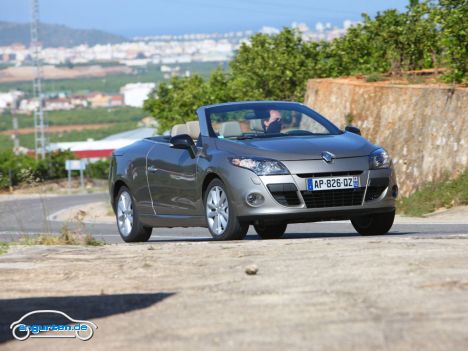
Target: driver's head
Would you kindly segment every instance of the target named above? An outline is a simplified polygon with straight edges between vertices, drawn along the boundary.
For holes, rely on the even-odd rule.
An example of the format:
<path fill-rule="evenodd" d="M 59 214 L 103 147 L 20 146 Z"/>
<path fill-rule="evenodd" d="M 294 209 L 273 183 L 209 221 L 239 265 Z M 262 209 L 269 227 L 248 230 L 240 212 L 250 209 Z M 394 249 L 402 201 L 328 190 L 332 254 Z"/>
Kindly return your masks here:
<path fill-rule="evenodd" d="M 265 128 L 267 133 L 279 133 L 281 130 L 281 113 L 277 110 L 270 110 L 270 115 L 269 119 L 264 121 Z"/>
<path fill-rule="evenodd" d="M 274 120 L 277 120 L 281 118 L 281 113 L 277 110 L 270 110 L 270 122 Z"/>

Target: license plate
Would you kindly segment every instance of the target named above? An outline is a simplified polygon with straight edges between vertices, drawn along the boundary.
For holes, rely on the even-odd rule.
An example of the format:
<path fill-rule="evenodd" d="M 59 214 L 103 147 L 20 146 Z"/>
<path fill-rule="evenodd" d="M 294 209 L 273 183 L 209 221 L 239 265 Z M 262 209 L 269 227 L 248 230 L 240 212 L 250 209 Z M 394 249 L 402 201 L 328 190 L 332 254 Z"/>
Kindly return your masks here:
<path fill-rule="evenodd" d="M 347 176 L 343 177 L 337 177 L 315 178 L 307 178 L 307 190 L 310 191 L 328 190 L 337 189 L 348 189 L 359 188 L 360 184 L 359 183 L 359 177 L 355 176 Z"/>

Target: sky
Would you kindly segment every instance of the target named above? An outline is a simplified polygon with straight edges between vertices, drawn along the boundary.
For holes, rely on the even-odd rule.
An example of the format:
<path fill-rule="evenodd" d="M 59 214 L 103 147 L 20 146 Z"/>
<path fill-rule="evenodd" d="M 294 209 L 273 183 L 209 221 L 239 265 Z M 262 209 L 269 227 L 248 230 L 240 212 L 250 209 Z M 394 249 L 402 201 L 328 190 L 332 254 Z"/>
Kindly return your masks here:
<path fill-rule="evenodd" d="M 292 22 L 303 22 L 313 28 L 316 22 L 330 23 L 341 26 L 344 19 L 358 21 L 362 12 L 374 15 L 378 12 L 392 7 L 403 11 L 409 1 L 407 0 L 264 0 L 39 0 L 41 22 L 63 24 L 74 28 L 103 30 L 129 37 L 145 35 L 224 32 L 246 30 L 258 30 L 263 26 L 283 27 L 290 26 Z M 26 22 L 30 21 L 30 0 L 0 0 L 0 21 Z"/>

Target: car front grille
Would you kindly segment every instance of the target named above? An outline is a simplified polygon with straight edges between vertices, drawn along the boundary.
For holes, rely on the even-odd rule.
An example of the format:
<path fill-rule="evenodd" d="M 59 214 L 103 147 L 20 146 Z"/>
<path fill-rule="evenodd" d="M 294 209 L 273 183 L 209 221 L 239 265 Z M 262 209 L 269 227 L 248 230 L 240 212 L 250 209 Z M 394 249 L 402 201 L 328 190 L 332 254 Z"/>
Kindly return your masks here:
<path fill-rule="evenodd" d="M 362 188 L 350 189 L 324 190 L 322 191 L 302 191 L 301 193 L 307 208 L 337 207 L 342 206 L 352 206 L 361 205 L 364 196 L 365 188 L 361 187 Z"/>

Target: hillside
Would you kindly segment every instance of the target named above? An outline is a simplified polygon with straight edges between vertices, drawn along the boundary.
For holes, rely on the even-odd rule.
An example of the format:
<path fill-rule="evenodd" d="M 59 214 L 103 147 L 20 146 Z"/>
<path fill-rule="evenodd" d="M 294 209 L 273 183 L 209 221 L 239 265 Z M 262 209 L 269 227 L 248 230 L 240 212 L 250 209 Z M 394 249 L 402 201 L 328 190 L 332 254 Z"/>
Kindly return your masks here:
<path fill-rule="evenodd" d="M 45 47 L 70 47 L 82 44 L 94 45 L 98 44 L 117 43 L 129 40 L 125 37 L 98 30 L 94 30 L 74 29 L 63 25 L 42 23 L 40 25 L 40 37 Z M 30 23 L 17 23 L 0 21 L 0 46 L 10 45 L 16 43 L 20 43 L 25 45 L 29 45 L 30 39 Z"/>

